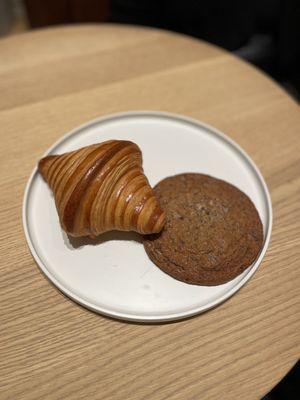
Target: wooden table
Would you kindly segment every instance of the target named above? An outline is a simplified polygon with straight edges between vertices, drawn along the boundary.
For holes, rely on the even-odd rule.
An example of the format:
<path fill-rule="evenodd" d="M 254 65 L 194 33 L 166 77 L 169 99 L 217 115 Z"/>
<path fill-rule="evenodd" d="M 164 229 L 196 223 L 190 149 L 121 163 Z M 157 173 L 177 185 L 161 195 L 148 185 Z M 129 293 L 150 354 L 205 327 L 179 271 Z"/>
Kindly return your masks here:
<path fill-rule="evenodd" d="M 180 400 L 217 399 L 258 399 L 272 388 L 291 368 L 299 356 L 300 242 L 300 138 L 300 108 L 278 85 L 253 67 L 219 49 L 197 40 L 162 31 L 111 25 L 96 25 L 42 30 L 1 40 L 0 49 L 1 209 L 0 241 L 1 245 L 0 398 L 5 399 L 90 399 L 151 400 L 176 399 Z M 37 160 L 46 149 L 66 132 L 89 119 L 109 113 L 137 109 L 158 109 L 188 115 L 215 126 L 235 140 L 250 154 L 261 170 L 270 189 L 274 208 L 274 224 L 271 244 L 261 266 L 251 281 L 234 296 L 219 307 L 204 314 L 181 322 L 158 325 L 125 323 L 103 317 L 80 307 L 64 296 L 50 284 L 33 261 L 24 238 L 21 219 L 22 198 L 26 182 Z"/>

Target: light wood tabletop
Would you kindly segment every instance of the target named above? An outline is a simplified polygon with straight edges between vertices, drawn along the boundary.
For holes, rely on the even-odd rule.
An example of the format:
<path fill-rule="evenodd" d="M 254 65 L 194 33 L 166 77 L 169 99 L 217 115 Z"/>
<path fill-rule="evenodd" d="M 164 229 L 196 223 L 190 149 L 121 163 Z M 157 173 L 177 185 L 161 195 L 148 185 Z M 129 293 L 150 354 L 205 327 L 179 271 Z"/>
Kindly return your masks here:
<path fill-rule="evenodd" d="M 0 399 L 66 399 L 136 400 L 249 399 L 259 399 L 287 373 L 297 360 L 300 348 L 300 206 L 300 117 L 299 106 L 272 80 L 248 64 L 217 48 L 197 40 L 168 32 L 151 29 L 110 25 L 89 25 L 41 30 L 0 40 L 0 122 L 1 136 L 0 159 L 1 218 L 0 365 Z M 271 243 L 261 266 L 249 282 L 234 296 L 218 307 L 199 316 L 175 323 L 149 325 L 119 322 L 86 310 L 61 294 L 42 274 L 31 256 L 23 232 L 21 214 L 24 187 L 37 161 L 47 148 L 69 130 L 93 118 L 110 113 L 138 109 L 171 111 L 196 118 L 221 130 L 244 148 L 257 164 L 266 180 L 273 202 L 274 222 Z"/>

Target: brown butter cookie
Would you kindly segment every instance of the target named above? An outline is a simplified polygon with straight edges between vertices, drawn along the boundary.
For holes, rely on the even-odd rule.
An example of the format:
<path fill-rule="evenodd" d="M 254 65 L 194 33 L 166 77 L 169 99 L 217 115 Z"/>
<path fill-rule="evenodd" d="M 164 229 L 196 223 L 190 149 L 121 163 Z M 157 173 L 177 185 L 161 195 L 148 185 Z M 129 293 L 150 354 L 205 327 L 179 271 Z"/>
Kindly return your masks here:
<path fill-rule="evenodd" d="M 145 236 L 143 241 L 146 252 L 152 261 L 162 270 L 177 279 L 189 283 L 203 285 L 217 285 L 225 283 L 240 274 L 255 261 L 262 247 L 263 241 L 263 227 L 257 211 L 250 199 L 241 191 L 229 183 L 206 175 L 194 173 L 187 173 L 167 178 L 158 183 L 154 189 L 157 198 L 167 217 L 165 227 L 161 234 L 149 235 Z"/>

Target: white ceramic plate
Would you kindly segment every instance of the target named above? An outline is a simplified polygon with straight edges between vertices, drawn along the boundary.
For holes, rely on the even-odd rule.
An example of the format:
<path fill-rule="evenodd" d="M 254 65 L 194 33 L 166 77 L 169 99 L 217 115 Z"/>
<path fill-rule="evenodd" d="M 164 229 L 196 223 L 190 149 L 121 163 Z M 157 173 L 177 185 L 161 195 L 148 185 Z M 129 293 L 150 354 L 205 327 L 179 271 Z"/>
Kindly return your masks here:
<path fill-rule="evenodd" d="M 143 152 L 144 170 L 152 185 L 168 176 L 185 172 L 199 172 L 223 179 L 235 185 L 249 196 L 255 204 L 263 223 L 265 239 L 263 248 L 256 262 L 237 278 L 223 285 L 211 287 L 191 285 L 178 281 L 164 273 L 149 260 L 136 233 L 108 233 L 103 235 L 95 242 L 89 239 L 75 239 L 72 244 L 60 227 L 52 193 L 35 168 L 26 187 L 23 208 L 23 219 L 25 234 L 32 254 L 40 268 L 56 287 L 72 299 L 86 307 L 100 313 L 123 319 L 148 322 L 174 320 L 190 316 L 212 308 L 232 295 L 248 281 L 258 267 L 267 248 L 271 233 L 272 213 L 270 197 L 265 183 L 256 166 L 240 147 L 227 137 L 213 128 L 192 119 L 173 114 L 158 112 L 129 112 L 109 116 L 89 122 L 66 135 L 49 149 L 45 154 L 53 154 L 67 152 L 97 142 L 113 139 L 127 139 L 136 142 Z"/>

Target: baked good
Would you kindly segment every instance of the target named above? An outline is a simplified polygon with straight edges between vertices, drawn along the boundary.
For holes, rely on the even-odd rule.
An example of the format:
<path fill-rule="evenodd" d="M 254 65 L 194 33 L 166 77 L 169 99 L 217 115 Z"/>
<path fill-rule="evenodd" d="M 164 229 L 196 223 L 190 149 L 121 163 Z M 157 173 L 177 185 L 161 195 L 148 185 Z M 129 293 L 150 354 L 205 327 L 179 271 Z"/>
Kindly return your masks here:
<path fill-rule="evenodd" d="M 144 234 L 159 232 L 165 223 L 165 215 L 157 201 L 142 168 L 142 152 L 134 142 L 118 140 L 112 140 L 101 143 L 95 144 L 64 154 L 47 156 L 40 160 L 38 166 L 39 171 L 53 192 L 60 221 L 62 228 L 71 236 L 89 236 L 94 237 L 106 231 L 115 230 L 128 231 L 132 230 Z"/>
<path fill-rule="evenodd" d="M 256 208 L 248 197 L 236 187 L 224 181 L 206 175 L 193 173 L 187 173 L 167 178 L 158 183 L 154 189 L 155 194 L 161 206 L 166 213 L 166 223 L 163 231 L 159 234 L 144 237 L 144 247 L 151 260 L 165 272 L 177 279 L 189 283 L 203 285 L 217 285 L 222 284 L 234 278 L 241 273 L 255 261 L 261 249 L 263 242 L 263 227 Z"/>

